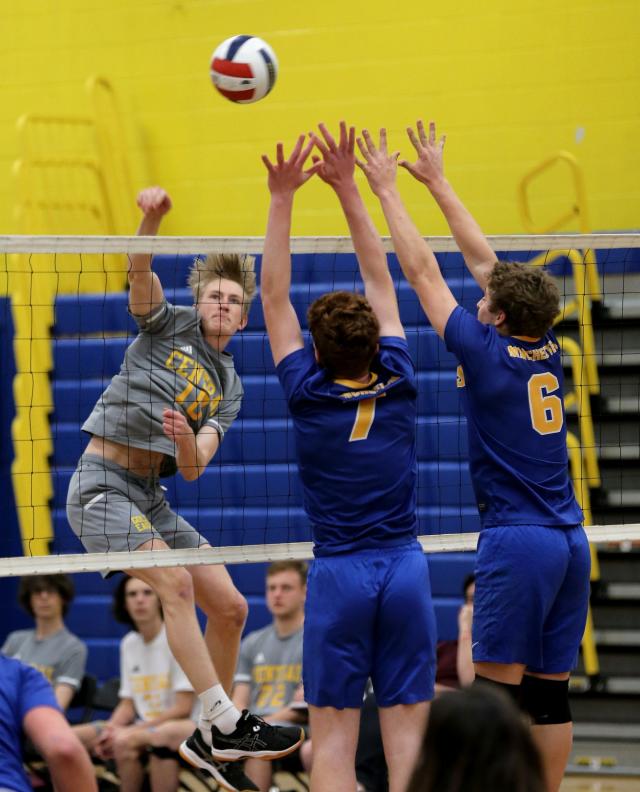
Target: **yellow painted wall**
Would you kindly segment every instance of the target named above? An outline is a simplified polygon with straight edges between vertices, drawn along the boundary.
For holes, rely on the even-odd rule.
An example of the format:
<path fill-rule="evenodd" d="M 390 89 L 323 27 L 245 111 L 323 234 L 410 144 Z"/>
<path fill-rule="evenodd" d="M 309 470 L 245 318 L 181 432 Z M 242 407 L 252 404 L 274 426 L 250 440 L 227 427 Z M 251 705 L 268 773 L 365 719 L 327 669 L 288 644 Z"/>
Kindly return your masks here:
<path fill-rule="evenodd" d="M 12 163 L 18 154 L 15 121 L 24 112 L 87 113 L 84 83 L 89 74 L 102 74 L 113 82 L 126 115 L 128 140 L 137 188 L 147 180 L 167 186 L 176 206 L 164 228 L 168 234 L 262 235 L 268 195 L 259 154 L 272 151 L 276 140 L 289 141 L 321 119 L 334 126 L 342 117 L 358 126 L 389 126 L 392 145 L 409 150 L 403 129 L 418 116 L 435 117 L 448 136 L 446 159 L 449 177 L 488 233 L 517 233 L 523 230 L 514 204 L 517 181 L 528 167 L 559 148 L 575 153 L 584 169 L 594 229 L 637 228 L 640 200 L 640 2 L 633 0 L 469 0 L 431 4 L 421 0 L 303 3 L 291 0 L 4 0 L 0 5 L 2 95 L 0 121 L 0 234 L 15 231 Z M 209 81 L 208 62 L 213 47 L 227 36 L 248 32 L 262 36 L 273 46 L 280 60 L 280 76 L 274 92 L 259 104 L 237 107 L 216 94 Z M 322 183 L 311 183 L 297 203 L 294 233 L 313 235 L 346 232 L 332 196 Z M 420 187 L 402 172 L 402 188 L 425 233 L 446 233 L 445 226 Z M 541 219 L 561 209 L 568 198 L 560 176 L 536 193 L 536 211 Z"/>

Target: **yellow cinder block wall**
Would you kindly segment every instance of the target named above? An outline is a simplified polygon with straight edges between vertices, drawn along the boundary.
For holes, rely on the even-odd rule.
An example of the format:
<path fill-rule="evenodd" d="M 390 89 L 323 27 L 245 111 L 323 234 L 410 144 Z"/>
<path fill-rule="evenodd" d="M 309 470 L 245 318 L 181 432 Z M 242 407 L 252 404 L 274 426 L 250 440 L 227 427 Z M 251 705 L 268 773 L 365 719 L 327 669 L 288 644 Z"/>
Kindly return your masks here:
<path fill-rule="evenodd" d="M 521 233 L 514 195 L 518 181 L 527 168 L 560 148 L 576 154 L 584 170 L 594 230 L 637 228 L 640 203 L 640 3 L 636 0 L 472 0 L 432 4 L 419 0 L 303 3 L 291 0 L 7 0 L 0 2 L 2 94 L 0 122 L 0 234 L 17 230 L 12 216 L 16 196 L 10 166 L 18 154 L 15 121 L 24 112 L 86 113 L 89 108 L 83 85 L 89 74 L 105 75 L 115 87 L 125 114 L 130 154 L 137 188 L 148 181 L 166 186 L 176 205 L 163 228 L 169 234 L 262 235 L 268 197 L 260 153 L 273 151 L 277 140 L 290 142 L 321 119 L 333 127 L 341 119 L 373 129 L 387 125 L 392 146 L 412 154 L 403 129 L 418 117 L 435 118 L 447 134 L 446 165 L 449 177 L 488 233 Z M 281 64 L 275 91 L 263 102 L 237 107 L 216 94 L 209 81 L 208 62 L 214 46 L 229 35 L 247 32 L 264 37 L 274 48 Z M 306 186 L 296 203 L 294 233 L 310 235 L 343 234 L 347 228 L 327 187 L 318 182 Z M 401 188 L 423 231 L 429 234 L 446 234 L 446 227 L 422 187 L 401 171 Z M 543 220 L 561 211 L 571 199 L 568 181 L 560 171 L 534 190 L 536 216 Z M 374 200 L 367 196 L 381 230 L 383 225 Z"/>

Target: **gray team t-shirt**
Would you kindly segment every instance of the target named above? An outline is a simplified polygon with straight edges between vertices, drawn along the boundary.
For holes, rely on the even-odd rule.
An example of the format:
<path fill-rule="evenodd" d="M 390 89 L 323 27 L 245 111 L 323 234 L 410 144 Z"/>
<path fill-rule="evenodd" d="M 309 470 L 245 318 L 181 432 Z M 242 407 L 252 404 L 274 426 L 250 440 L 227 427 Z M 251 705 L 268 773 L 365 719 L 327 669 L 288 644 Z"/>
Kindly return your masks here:
<path fill-rule="evenodd" d="M 117 443 L 164 453 L 168 459 L 163 475 L 176 473 L 174 444 L 162 431 L 162 413 L 165 408 L 180 410 L 184 414 L 195 434 L 206 424 L 215 427 L 222 437 L 238 414 L 244 390 L 235 369 L 232 355 L 214 350 L 202 335 L 200 317 L 195 307 L 171 305 L 165 300 L 159 308 L 145 316 L 133 316 L 141 331 L 127 349 L 120 371 L 113 378 L 82 427 L 84 431 Z"/>
<path fill-rule="evenodd" d="M 237 671 L 233 682 L 251 684 L 251 697 L 250 710 L 261 717 L 265 717 L 287 706 L 292 701 L 295 690 L 301 684 L 302 672 L 303 628 L 284 638 L 279 637 L 273 624 L 253 632 L 244 638 L 241 644 Z"/>
<path fill-rule="evenodd" d="M 80 639 L 64 628 L 44 639 L 36 639 L 36 630 L 21 630 L 10 633 L 1 650 L 4 655 L 17 659 L 40 670 L 53 686 L 64 683 L 77 690 L 80 686 L 85 671 L 87 656 L 87 647 Z"/>

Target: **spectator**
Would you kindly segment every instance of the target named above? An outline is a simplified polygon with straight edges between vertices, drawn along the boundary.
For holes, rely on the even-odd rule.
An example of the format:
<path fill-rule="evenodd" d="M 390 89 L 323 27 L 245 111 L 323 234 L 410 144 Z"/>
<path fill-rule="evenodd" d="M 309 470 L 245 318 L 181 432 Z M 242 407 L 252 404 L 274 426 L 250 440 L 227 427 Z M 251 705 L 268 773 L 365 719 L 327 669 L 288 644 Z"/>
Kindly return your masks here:
<path fill-rule="evenodd" d="M 97 788 L 95 778 L 89 757 L 59 709 L 53 690 L 43 675 L 37 670 L 17 660 L 0 655 L 0 789 L 15 792 L 31 792 L 32 787 L 22 766 L 22 740 L 23 734 L 32 741 L 47 763 L 55 787 L 59 790 L 74 790 L 78 792 L 94 792 Z"/>
<path fill-rule="evenodd" d="M 471 685 L 475 677 L 471 648 L 472 642 L 471 633 L 473 614 L 473 603 L 475 591 L 475 575 L 471 573 L 465 577 L 463 584 L 463 591 L 464 601 L 458 612 L 458 637 L 454 640 L 437 642 L 437 650 L 436 693 Z"/>
<path fill-rule="evenodd" d="M 67 630 L 63 620 L 75 595 L 72 581 L 66 574 L 53 575 L 29 576 L 21 579 L 18 595 L 18 602 L 35 621 L 35 629 L 20 630 L 10 633 L 1 650 L 6 656 L 18 659 L 42 672 L 53 687 L 57 703 L 64 710 L 68 707 L 75 693 L 80 687 L 85 670 L 87 655 L 86 645 L 77 637 Z"/>
<path fill-rule="evenodd" d="M 75 728 L 84 743 L 101 759 L 115 759 L 122 792 L 136 792 L 141 789 L 144 778 L 144 757 L 149 748 L 166 745 L 166 736 L 180 732 L 183 738 L 194 730 L 194 723 L 189 720 L 195 697 L 190 683 L 170 652 L 159 599 L 150 586 L 139 579 L 123 577 L 114 593 L 114 614 L 117 620 L 134 628 L 123 639 L 120 646 L 120 700 L 108 721 L 86 724 Z M 149 775 L 152 792 L 169 792 L 178 788 L 178 760 L 167 760 L 149 754 Z"/>
<path fill-rule="evenodd" d="M 524 719 L 511 699 L 499 689 L 473 686 L 467 689 L 445 693 L 433 702 L 424 740 L 422 753 L 408 788 L 407 792 L 523 792 L 544 792 L 545 786 L 540 757 Z"/>
<path fill-rule="evenodd" d="M 266 605 L 274 620 L 269 625 L 246 636 L 241 644 L 238 668 L 234 680 L 232 700 L 238 709 L 249 709 L 269 722 L 284 725 L 306 723 L 306 709 L 303 705 L 300 685 L 301 681 L 304 611 L 306 589 L 307 565 L 300 561 L 280 561 L 268 566 L 266 581 Z M 261 792 L 269 792 L 273 770 L 270 763 L 251 758 L 245 761 L 245 773 L 259 788 Z"/>

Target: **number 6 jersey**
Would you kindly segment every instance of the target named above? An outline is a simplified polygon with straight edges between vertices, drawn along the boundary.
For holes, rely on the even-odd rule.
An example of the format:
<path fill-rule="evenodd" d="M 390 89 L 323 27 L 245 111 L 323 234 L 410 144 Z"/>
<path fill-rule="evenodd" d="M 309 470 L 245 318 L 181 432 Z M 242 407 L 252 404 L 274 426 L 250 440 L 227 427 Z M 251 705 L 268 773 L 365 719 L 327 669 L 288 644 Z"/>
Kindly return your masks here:
<path fill-rule="evenodd" d="M 569 475 L 563 395 L 563 373 L 559 346 L 552 330 L 540 339 L 501 335 L 494 326 L 483 324 L 459 305 L 452 313 L 445 328 L 445 344 L 461 363 L 457 377 L 468 425 L 470 470 L 482 526 L 521 525 L 574 526 L 582 522 L 582 513 L 576 501 Z"/>
<path fill-rule="evenodd" d="M 279 363 L 277 370 L 294 423 L 298 464 L 304 492 L 305 509 L 312 523 L 315 554 L 319 556 L 360 549 L 394 547 L 410 542 L 417 532 L 416 503 L 416 449 L 415 445 L 417 394 L 414 368 L 405 338 L 383 337 L 373 361 L 368 383 L 334 378 L 316 362 L 313 347 L 309 346 L 291 353 Z"/>

